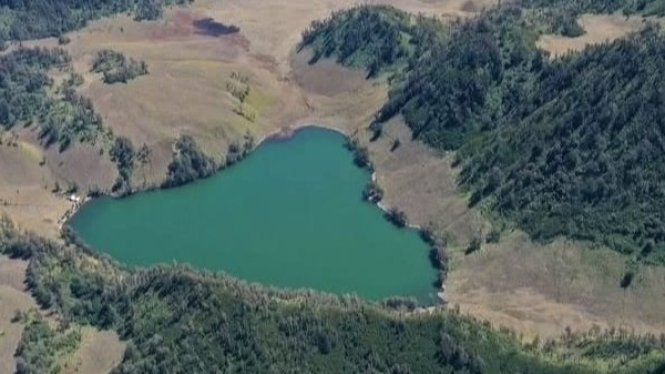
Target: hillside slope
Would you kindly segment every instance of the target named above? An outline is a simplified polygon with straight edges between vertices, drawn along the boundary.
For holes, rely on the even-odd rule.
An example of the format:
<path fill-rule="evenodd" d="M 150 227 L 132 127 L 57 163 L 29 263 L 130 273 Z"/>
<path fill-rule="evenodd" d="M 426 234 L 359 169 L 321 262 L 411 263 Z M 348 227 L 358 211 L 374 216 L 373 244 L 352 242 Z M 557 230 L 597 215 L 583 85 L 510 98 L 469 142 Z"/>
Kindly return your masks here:
<path fill-rule="evenodd" d="M 108 16 L 129 12 L 133 13 L 137 20 L 156 19 L 160 17 L 165 5 L 184 4 L 192 1 L 180 0 L 161 0 L 157 1 L 143 0 L 98 0 L 94 1 L 80 0 L 13 0 L 0 2 L 2 7 L 0 21 L 0 42 L 16 40 L 24 40 L 48 37 L 57 37 L 67 32 L 84 27 L 88 21 Z"/>
<path fill-rule="evenodd" d="M 565 373 L 663 373 L 663 339 L 610 332 L 568 336 L 563 340 L 523 347 L 512 335 L 495 332 L 488 326 L 454 312 L 413 310 L 408 301 L 394 299 L 386 302 L 389 308 L 350 297 L 339 297 L 308 291 L 286 292 L 247 284 L 224 275 L 199 272 L 183 267 L 159 267 L 143 270 L 126 269 L 75 244 L 61 245 L 15 229 L 5 218 L 0 224 L 0 253 L 30 260 L 27 275 L 28 286 L 42 307 L 56 311 L 68 322 L 90 324 L 105 329 L 115 329 L 123 339 L 130 339 L 122 362 L 112 373 L 136 373 L 143 372 L 176 373 L 232 372 L 319 373 L 364 372 L 369 373 Z M 40 373 L 40 363 L 51 362 L 49 357 L 22 356 L 21 352 L 31 352 L 31 346 L 23 346 L 18 357 L 28 367 Z"/>
<path fill-rule="evenodd" d="M 640 0 L 636 1 L 628 0 L 584 0 L 580 1 L 562 0 L 519 0 L 519 4 L 526 7 L 546 7 L 563 8 L 576 14 L 588 12 L 595 13 L 608 13 L 621 12 L 626 15 L 630 14 L 657 15 L 661 16 L 665 15 L 665 3 L 658 0 Z"/>
<path fill-rule="evenodd" d="M 492 209 L 500 215 L 516 222 L 537 239 L 549 239 L 561 235 L 605 244 L 623 253 L 636 255 L 649 262 L 665 263 L 665 237 L 662 231 L 665 200 L 663 137 L 665 131 L 663 97 L 665 86 L 664 66 L 665 38 L 658 29 L 648 29 L 633 37 L 605 46 L 589 48 L 580 54 L 558 60 L 540 74 L 537 83 L 539 90 L 535 98 L 540 101 L 528 115 L 484 139 L 465 163 L 462 179 L 464 184 L 473 187 L 477 198 L 490 198 Z"/>
<path fill-rule="evenodd" d="M 396 115 L 402 115 L 415 137 L 440 150 L 459 150 L 458 161 L 462 168 L 460 184 L 473 192 L 469 204 L 486 204 L 494 217 L 516 224 L 537 240 L 548 241 L 560 235 L 603 244 L 645 262 L 664 263 L 665 238 L 661 232 L 662 208 L 665 203 L 661 144 L 662 92 L 665 82 L 662 76 L 664 36 L 655 24 L 628 39 L 590 48 L 581 53 L 550 60 L 545 52 L 536 47 L 537 36 L 553 26 L 531 10 L 507 6 L 487 12 L 473 20 L 454 24 L 448 34 L 444 25 L 431 22 L 426 26 L 436 38 L 420 43 L 416 33 L 425 23 L 406 21 L 394 29 L 407 30 L 410 54 L 404 68 L 393 73 L 390 96 L 371 127 L 379 137 L 381 123 Z M 372 27 L 377 16 L 362 19 L 350 17 L 347 22 L 355 23 L 336 30 L 367 30 L 373 40 L 386 33 L 382 26 Z M 328 21 L 314 25 L 313 35 L 345 17 L 337 14 Z M 342 38 L 329 39 L 325 33 L 318 38 L 331 43 Z M 318 41 L 304 38 L 303 43 L 316 46 Z M 372 49 L 373 42 L 356 49 Z M 375 7 L 374 12 L 386 11 Z"/>

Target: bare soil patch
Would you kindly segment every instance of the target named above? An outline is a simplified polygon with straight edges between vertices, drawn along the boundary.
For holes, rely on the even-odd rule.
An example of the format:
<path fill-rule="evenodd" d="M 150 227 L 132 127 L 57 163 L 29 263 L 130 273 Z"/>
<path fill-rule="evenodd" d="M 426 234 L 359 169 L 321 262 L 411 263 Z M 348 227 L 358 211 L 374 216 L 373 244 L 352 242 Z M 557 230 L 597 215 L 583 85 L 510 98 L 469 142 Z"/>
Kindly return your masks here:
<path fill-rule="evenodd" d="M 580 51 L 588 45 L 610 42 L 617 39 L 639 30 L 645 26 L 647 19 L 637 16 L 627 17 L 619 15 L 597 15 L 587 14 L 580 17 L 578 20 L 579 25 L 587 32 L 579 37 L 569 38 L 558 35 L 544 35 L 538 40 L 537 45 L 541 48 L 551 53 L 553 57 L 559 56 L 571 51 Z"/>
<path fill-rule="evenodd" d="M 239 28 L 235 26 L 230 24 L 228 25 L 221 22 L 218 22 L 213 19 L 208 17 L 209 18 L 203 18 L 193 21 L 193 26 L 197 29 L 196 33 L 198 34 L 216 37 L 238 33 Z"/>

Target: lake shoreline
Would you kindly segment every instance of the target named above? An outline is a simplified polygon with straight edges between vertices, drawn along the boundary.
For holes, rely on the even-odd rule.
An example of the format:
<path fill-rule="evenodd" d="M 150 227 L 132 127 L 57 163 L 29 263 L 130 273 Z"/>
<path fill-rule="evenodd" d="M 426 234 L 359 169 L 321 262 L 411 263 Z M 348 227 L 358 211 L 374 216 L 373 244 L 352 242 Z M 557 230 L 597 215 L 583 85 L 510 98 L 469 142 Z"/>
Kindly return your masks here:
<path fill-rule="evenodd" d="M 317 124 L 299 124 L 281 127 L 264 135 L 255 142 L 247 155 L 251 155 L 259 146 L 267 142 L 287 142 L 292 140 L 300 131 L 312 128 L 334 132 L 341 135 L 345 138 L 350 137 L 347 133 L 341 129 Z M 59 229 L 61 233 L 67 227 L 72 227 L 70 221 L 83 206 L 95 198 L 87 196 L 82 202 L 76 204 L 69 210 L 65 213 L 59 223 Z M 129 193 L 124 195 L 102 194 L 94 197 L 110 197 L 114 199 L 129 197 L 141 192 L 145 192 L 162 189 L 159 185 L 153 185 L 133 190 Z M 446 288 L 442 286 L 439 288 L 434 288 L 436 292 L 436 299 L 439 303 L 434 302 L 435 306 L 445 306 L 446 302 L 443 294 Z M 390 207 L 380 201 L 371 204 L 377 206 L 384 215 L 389 212 Z M 411 230 L 416 230 L 420 231 L 423 228 L 419 225 L 407 222 L 405 228 Z M 216 175 L 227 167 L 221 167 L 208 177 L 194 180 L 185 184 L 186 185 Z M 373 169 L 368 174 L 371 181 L 377 181 L 377 174 Z M 433 305 L 430 304 L 427 308 Z M 368 168 L 361 168 L 366 170 Z"/>
<path fill-rule="evenodd" d="M 346 138 L 350 137 L 346 132 L 340 129 L 333 127 L 317 124 L 301 124 L 295 125 L 285 126 L 271 132 L 262 137 L 255 145 L 252 149 L 252 151 L 265 142 L 272 141 L 289 141 L 300 131 L 309 128 L 318 128 L 339 133 Z M 441 303 L 440 305 L 430 306 L 418 308 L 420 312 L 427 312 L 431 313 L 435 308 L 443 308 L 447 303 L 445 295 L 445 284 L 442 284 L 438 289 L 436 296 Z M 385 216 L 389 212 L 391 208 L 384 204 L 380 200 L 372 204 L 379 208 Z M 420 225 L 409 222 L 407 216 L 407 222 L 403 228 L 415 230 L 419 232 L 424 228 Z M 373 182 L 378 183 L 377 171 L 371 170 L 370 179 Z M 438 271 L 439 267 L 433 266 Z"/>
<path fill-rule="evenodd" d="M 256 141 L 250 152 L 254 151 L 264 143 L 273 141 L 286 142 L 290 141 L 300 131 L 310 128 L 315 128 L 335 132 L 347 138 L 349 135 L 341 129 L 318 124 L 300 124 L 296 125 L 287 125 L 266 134 Z M 149 192 L 154 190 L 167 189 L 158 184 L 135 189 L 121 195 L 110 193 L 102 193 L 94 197 L 89 195 L 84 197 L 82 201 L 74 204 L 72 208 L 66 211 L 58 221 L 58 231 L 62 232 L 63 227 L 68 226 L 69 221 L 76 213 L 80 209 L 87 203 L 97 197 L 110 197 L 116 199 L 121 199 L 129 197 L 139 193 Z M 228 167 L 221 167 L 210 175 L 204 178 L 196 179 L 182 185 L 171 188 L 183 187 L 196 182 L 213 176 L 225 170 Z M 389 207 L 379 201 L 374 204 L 385 214 L 389 213 Z M 408 222 L 404 226 L 409 229 L 422 230 L 422 226 Z M 375 171 L 371 171 L 370 178 L 372 182 L 377 182 L 377 176 Z"/>
<path fill-rule="evenodd" d="M 264 136 L 257 142 L 252 150 L 255 149 L 265 142 L 270 141 L 289 141 L 298 133 L 296 132 L 309 128 L 316 128 L 336 132 L 347 138 L 350 136 L 347 133 L 340 129 L 323 125 L 313 124 L 300 124 L 302 125 L 289 126 L 285 126 L 269 133 Z M 373 203 L 385 214 L 389 213 L 389 207 L 380 201 Z M 422 231 L 422 226 L 409 222 L 407 222 L 405 226 L 407 228 Z M 370 181 L 379 183 L 378 182 L 377 172 L 372 170 L 370 174 Z"/>

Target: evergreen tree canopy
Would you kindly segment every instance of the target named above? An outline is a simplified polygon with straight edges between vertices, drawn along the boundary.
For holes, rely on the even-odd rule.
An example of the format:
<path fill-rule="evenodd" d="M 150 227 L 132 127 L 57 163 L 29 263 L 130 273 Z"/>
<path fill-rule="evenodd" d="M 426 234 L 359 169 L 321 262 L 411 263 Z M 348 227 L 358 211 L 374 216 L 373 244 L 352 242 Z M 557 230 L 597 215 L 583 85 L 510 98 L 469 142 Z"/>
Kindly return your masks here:
<path fill-rule="evenodd" d="M 544 16 L 555 14 L 575 14 L 565 8 L 576 4 L 586 11 L 612 11 L 628 3 L 619 1 L 569 2 L 562 1 L 547 2 L 554 14 L 511 5 L 486 11 L 474 19 L 450 24 L 448 33 L 444 24 L 394 14 L 397 10 L 380 7 L 364 8 L 363 12 L 385 13 L 402 23 L 393 22 L 395 31 L 411 35 L 404 63 L 394 70 L 388 100 L 379 112 L 373 128 L 395 115 L 401 114 L 415 137 L 440 150 L 457 150 L 462 169 L 460 184 L 473 192 L 469 203 L 473 205 L 485 200 L 495 216 L 515 223 L 538 240 L 550 240 L 560 235 L 605 244 L 623 253 L 632 254 L 647 262 L 665 263 L 665 153 L 663 147 L 665 37 L 659 27 L 652 25 L 630 37 L 551 60 L 546 52 L 535 47 L 540 33 L 562 29 L 557 19 Z M 344 40 L 328 36 L 336 29 L 362 30 L 367 35 L 389 35 L 380 21 L 388 15 L 361 18 L 337 14 L 327 21 L 313 25 L 314 40 L 303 38 L 303 45 L 325 45 L 335 55 L 335 44 Z M 418 42 L 417 29 L 430 30 L 426 42 Z M 372 42 L 358 47 L 360 54 L 374 49 Z M 522 5 L 541 6 L 537 1 L 524 0 Z M 345 22 L 343 27 L 333 27 L 340 19 Z M 394 60 L 386 59 L 386 66 L 395 66 Z"/>

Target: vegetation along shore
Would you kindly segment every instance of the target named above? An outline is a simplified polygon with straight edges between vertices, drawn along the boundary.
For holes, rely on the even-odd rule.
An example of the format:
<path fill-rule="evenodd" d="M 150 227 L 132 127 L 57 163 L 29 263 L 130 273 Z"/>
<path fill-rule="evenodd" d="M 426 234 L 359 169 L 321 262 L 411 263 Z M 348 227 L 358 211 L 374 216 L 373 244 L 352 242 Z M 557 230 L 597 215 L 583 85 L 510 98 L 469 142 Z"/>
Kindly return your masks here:
<path fill-rule="evenodd" d="M 0 303 L 0 373 L 349 373 L 562 373 L 665 374 L 665 163 L 663 150 L 665 127 L 665 3 L 660 0 L 439 0 L 387 0 L 373 6 L 352 1 L 128 0 L 13 0 L 0 7 Z M 109 216 L 122 218 L 98 227 L 93 240 L 70 229 L 71 217 L 83 214 L 92 227 Z M 343 134 L 348 152 L 336 152 L 341 139 L 307 128 L 313 125 Z M 186 255 L 208 253 L 216 248 L 216 265 Z M 277 196 L 299 199 L 299 207 L 276 205 Z M 323 274 L 327 284 L 299 283 L 306 276 Z M 280 221 L 280 232 L 261 226 L 273 218 Z M 423 307 L 439 289 L 440 305 Z M 367 296 L 347 295 L 362 286 Z"/>

